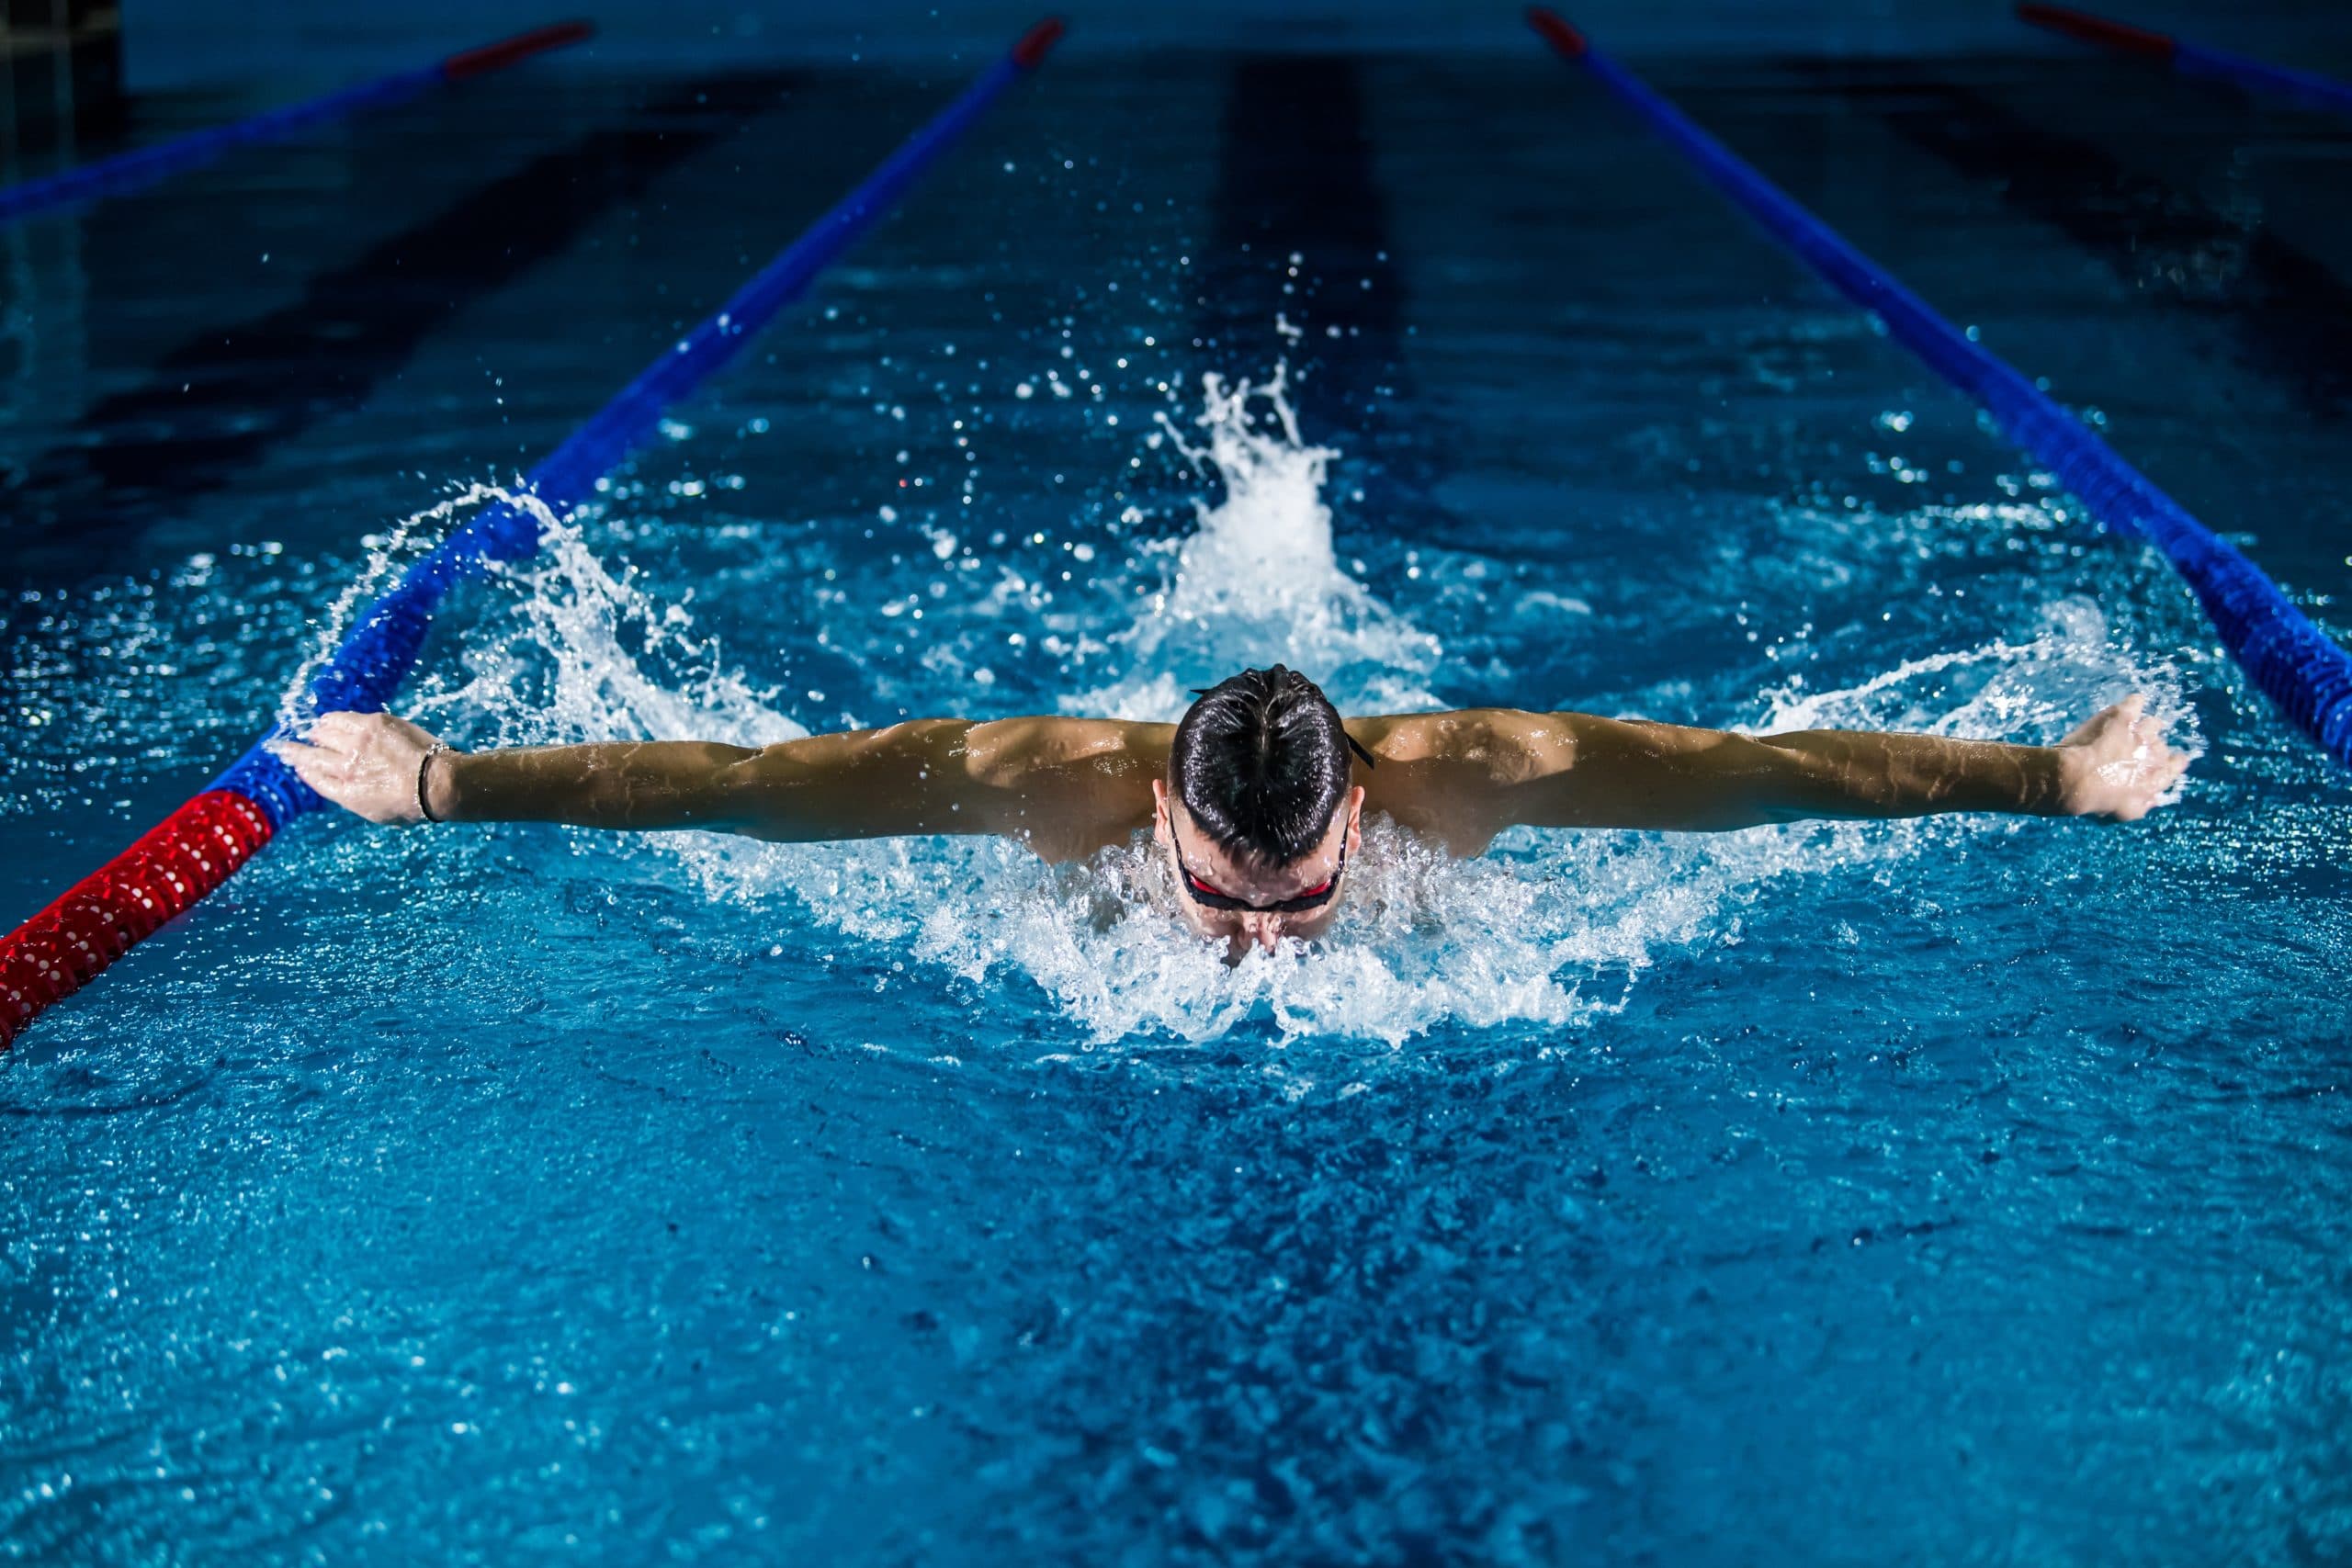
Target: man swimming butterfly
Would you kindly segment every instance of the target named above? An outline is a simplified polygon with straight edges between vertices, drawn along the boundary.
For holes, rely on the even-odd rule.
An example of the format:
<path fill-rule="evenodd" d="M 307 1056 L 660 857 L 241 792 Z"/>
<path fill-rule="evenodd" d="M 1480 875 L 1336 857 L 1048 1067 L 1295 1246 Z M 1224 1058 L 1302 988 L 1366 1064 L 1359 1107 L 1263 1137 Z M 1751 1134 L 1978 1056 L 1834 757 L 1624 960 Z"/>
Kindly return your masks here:
<path fill-rule="evenodd" d="M 1343 896 L 1365 812 L 1377 813 L 1459 856 L 1476 855 L 1510 826 L 1713 831 L 1812 818 L 1906 818 L 1950 811 L 2139 818 L 2187 769 L 2138 694 L 2101 711 L 2052 747 L 1892 733 L 1815 729 L 1763 736 L 1578 714 L 1489 708 L 1344 719 L 1311 679 L 1280 665 L 1241 673 L 1204 693 L 1176 725 L 1061 716 L 917 720 L 751 749 L 700 741 L 619 742 L 459 751 L 390 714 L 330 713 L 278 752 L 321 795 L 375 823 L 536 821 L 614 829 L 705 829 L 790 842 L 944 833 L 1015 837 L 1049 860 L 1079 859 L 1149 827 L 1182 896 L 1177 904 L 1193 932 L 1227 943 L 1229 956 L 1326 931 Z"/>

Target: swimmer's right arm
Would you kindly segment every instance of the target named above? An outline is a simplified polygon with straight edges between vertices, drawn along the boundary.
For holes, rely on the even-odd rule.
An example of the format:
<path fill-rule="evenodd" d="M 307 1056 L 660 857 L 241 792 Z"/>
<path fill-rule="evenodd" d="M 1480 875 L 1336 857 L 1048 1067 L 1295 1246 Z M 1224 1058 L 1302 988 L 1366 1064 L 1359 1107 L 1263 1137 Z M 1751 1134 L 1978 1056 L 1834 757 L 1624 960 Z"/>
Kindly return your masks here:
<path fill-rule="evenodd" d="M 1150 777 L 1165 767 L 1168 727 L 1050 716 L 996 720 L 930 719 L 804 739 L 757 749 L 695 741 L 616 742 L 428 754 L 436 741 L 426 730 L 388 714 L 322 715 L 305 739 L 279 742 L 278 754 L 320 795 L 380 824 L 419 822 L 419 774 L 431 817 L 441 821 L 537 821 L 628 830 L 704 829 L 785 841 L 952 833 L 1002 834 L 1028 840 L 1048 856 L 1085 852 L 1148 821 Z"/>

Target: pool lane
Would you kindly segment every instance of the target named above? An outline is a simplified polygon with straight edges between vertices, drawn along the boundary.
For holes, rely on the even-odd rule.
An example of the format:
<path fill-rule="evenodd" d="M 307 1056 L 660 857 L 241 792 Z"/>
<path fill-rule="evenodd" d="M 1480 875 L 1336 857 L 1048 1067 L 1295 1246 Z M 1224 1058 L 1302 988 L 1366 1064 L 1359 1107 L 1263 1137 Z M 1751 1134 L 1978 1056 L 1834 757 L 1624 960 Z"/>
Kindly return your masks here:
<path fill-rule="evenodd" d="M 1978 332 L 1956 325 L 1643 81 L 1548 12 L 1536 8 L 1529 18 L 1560 54 L 1587 70 L 1734 205 L 1767 229 L 1794 257 L 1873 317 L 1877 325 L 1978 405 L 1989 426 L 2049 469 L 2106 529 L 2158 547 L 2198 598 L 2222 643 L 2251 680 L 2302 730 L 2338 761 L 2352 766 L 2352 658 L 2336 635 L 2314 622 L 2261 569 L 2154 486 L 2083 421 L 1979 342 Z"/>
<path fill-rule="evenodd" d="M 241 321 L 208 326 L 160 355 L 141 385 L 103 398 L 74 419 L 71 435 L 40 452 L 10 491 L 17 528 L 51 533 L 70 527 L 77 559 L 92 568 L 91 552 L 137 527 L 159 506 L 178 506 L 189 494 L 225 488 L 292 436 L 356 407 L 409 363 L 424 340 L 476 300 L 512 283 L 571 245 L 610 210 L 639 198 L 666 172 L 740 130 L 746 118 L 774 106 L 797 80 L 791 73 L 718 73 L 677 85 L 653 97 L 627 125 L 593 131 L 487 184 L 309 282 L 299 299 Z"/>
<path fill-rule="evenodd" d="M 1306 333 L 1290 352 L 1298 378 L 1300 409 L 1347 427 L 1381 416 L 1384 399 L 1402 376 L 1403 304 L 1390 232 L 1388 198 L 1375 176 L 1372 142 L 1378 112 L 1367 100 L 1361 62 L 1336 54 L 1244 56 L 1230 66 L 1223 108 L 1209 263 L 1195 321 L 1205 349 L 1246 374 L 1251 353 L 1282 351 L 1274 319 L 1280 314 Z"/>
<path fill-rule="evenodd" d="M 2352 115 L 2352 85 L 2304 69 L 2252 58 L 2111 18 L 2057 6 L 2026 3 L 2016 7 L 2019 19 L 2129 56 L 2163 62 L 2182 76 L 2222 82 L 2248 93 L 2277 95 L 2308 107 Z"/>
<path fill-rule="evenodd" d="M 2193 190 L 2127 163 L 2090 142 L 2034 123 L 1929 61 L 1806 61 L 1792 62 L 1800 76 L 1862 108 L 1897 134 L 1969 179 L 1988 183 L 2016 211 L 2060 229 L 2079 248 L 2101 260 L 2143 302 L 2217 319 L 2238 339 L 2248 365 L 2290 388 L 2311 415 L 2335 422 L 2352 414 L 2352 284 L 2262 223 L 2259 209 L 2224 210 Z"/>
<path fill-rule="evenodd" d="M 2216 310 L 2151 310 L 2103 260 L 2002 196 L 2003 175 L 1970 175 L 1905 139 L 1888 135 L 1868 107 L 1816 91 L 1779 65 L 1696 61 L 1657 74 L 1657 84 L 1697 120 L 1957 321 L 1980 328 L 1984 342 L 2086 414 L 2156 483 L 2241 547 L 2292 591 L 2330 594 L 2350 585 L 2337 500 L 2342 485 L 2342 423 L 2315 412 L 2291 384 L 2251 363 L 2226 310 L 2239 293 L 2225 278 Z M 2352 144 L 2306 133 L 2307 120 L 2265 116 L 2251 130 L 2218 111 L 2192 117 L 2128 93 L 2084 92 L 2080 67 L 2065 73 L 2032 61 L 1950 62 L 1950 74 L 2140 167 L 2160 167 L 2168 185 L 2204 191 L 2233 182 L 2263 214 L 2260 225 L 2343 276 L 2352 276 L 2352 225 L 2307 200 Z M 1751 227 L 1717 206 L 1702 251 L 1685 251 L 1672 265 L 1693 275 L 1688 287 L 1768 292 L 1794 305 L 1812 292 L 1784 259 L 1717 266 L 1712 255 L 1756 254 Z M 1813 491 L 1875 492 L 1876 476 L 1858 473 L 1858 455 L 1919 454 L 1923 434 L 1848 428 L 1797 463 L 1820 476 Z M 1838 366 L 1838 378 L 1860 375 L 1890 413 L 1928 419 L 1946 395 L 1883 349 Z M 1973 491 L 1966 479 L 1883 496 L 1897 506 Z M 1979 473 L 1984 448 L 1936 451 Z M 1630 156 L 1621 137 L 1595 161 Z"/>
<path fill-rule="evenodd" d="M 1295 402 L 1307 440 L 1334 442 L 1361 464 L 1341 493 L 1363 490 L 1362 514 L 1385 531 L 1441 522 L 1430 488 L 1451 466 L 1445 427 L 1422 406 L 1406 348 L 1410 296 L 1379 156 L 1396 105 L 1374 86 L 1372 62 L 1343 54 L 1240 55 L 1228 66 L 1207 256 L 1194 313 L 1194 331 L 1206 362 L 1235 375 L 1262 377 L 1280 357 L 1292 366 Z"/>

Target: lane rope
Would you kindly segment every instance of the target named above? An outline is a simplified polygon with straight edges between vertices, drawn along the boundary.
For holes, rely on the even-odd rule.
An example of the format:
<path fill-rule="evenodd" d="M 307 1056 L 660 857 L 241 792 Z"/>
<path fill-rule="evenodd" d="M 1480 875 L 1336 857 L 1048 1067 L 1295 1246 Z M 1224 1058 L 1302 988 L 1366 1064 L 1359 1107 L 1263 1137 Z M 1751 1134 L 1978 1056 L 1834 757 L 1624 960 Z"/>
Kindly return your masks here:
<path fill-rule="evenodd" d="M 2270 63 L 2062 6 L 2027 2 L 2017 6 L 2017 16 L 2027 23 L 2115 51 L 2165 61 L 2180 74 L 2224 81 L 2247 89 L 2292 98 L 2308 106 L 2352 115 L 2352 85 L 2309 71 Z"/>
<path fill-rule="evenodd" d="M 0 190 L 0 224 L 65 206 L 128 193 L 205 163 L 234 148 L 280 140 L 325 122 L 404 103 L 444 83 L 468 79 L 590 38 L 591 24 L 575 20 L 555 24 L 449 56 L 431 65 L 390 74 L 221 126 L 209 128 Z"/>
<path fill-rule="evenodd" d="M 1538 6 L 1528 12 L 1530 23 L 1556 51 L 1591 73 L 1731 200 L 1829 283 L 1883 322 L 1890 335 L 1985 411 L 2002 434 L 2049 469 L 2109 529 L 2156 547 L 2191 589 L 2232 657 L 2291 721 L 2340 763 L 2352 768 L 2352 656 L 2309 619 L 2258 566 L 2200 523 L 2020 373 L 1963 333 L 1919 298 L 1554 13 Z"/>
<path fill-rule="evenodd" d="M 0 1050 L 44 1009 L 80 988 L 139 942 L 221 886 L 288 822 L 324 804 L 264 746 L 283 730 L 274 728 L 202 792 L 0 942 Z M 1011 85 L 1036 68 L 1064 30 L 1059 19 L 1039 23 L 709 317 L 641 373 L 529 473 L 526 486 L 550 513 L 560 517 L 594 494 L 594 484 L 653 436 L 662 415 L 734 358 L 752 336 L 890 209 L 920 174 L 945 152 Z M 492 561 L 528 558 L 539 547 L 538 523 L 526 510 L 498 503 L 472 516 L 361 613 L 309 684 L 313 711 L 382 709 L 417 659 L 435 610 L 451 587 Z"/>

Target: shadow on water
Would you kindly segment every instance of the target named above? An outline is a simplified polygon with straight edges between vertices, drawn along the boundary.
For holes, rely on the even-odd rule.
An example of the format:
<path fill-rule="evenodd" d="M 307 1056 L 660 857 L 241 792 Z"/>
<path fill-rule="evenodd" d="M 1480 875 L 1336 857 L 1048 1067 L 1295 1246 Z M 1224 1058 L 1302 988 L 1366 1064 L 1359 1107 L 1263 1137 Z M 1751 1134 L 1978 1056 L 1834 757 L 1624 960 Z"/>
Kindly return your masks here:
<path fill-rule="evenodd" d="M 377 243 L 353 262 L 311 278 L 299 299 L 243 321 L 208 326 L 160 355 L 142 385 L 102 399 L 74 420 L 72 437 L 44 451 L 6 483 L 10 512 L 22 526 L 47 532 L 71 524 L 79 560 L 102 540 L 133 531 L 154 505 L 226 487 L 271 451 L 322 421 L 354 409 L 409 362 L 428 336 L 469 305 L 569 249 L 605 214 L 641 195 L 663 174 L 737 131 L 748 117 L 774 106 L 796 78 L 784 72 L 726 73 L 684 83 L 654 97 L 626 125 L 595 130 L 478 188 L 424 220 Z"/>
<path fill-rule="evenodd" d="M 2284 383 L 2311 412 L 2335 421 L 2352 412 L 2352 288 L 2320 261 L 2264 227 L 2258 208 L 2233 213 L 2154 174 L 2133 168 L 2096 145 L 2033 123 L 1975 87 L 1958 83 L 1920 62 L 1807 60 L 1791 62 L 1802 79 L 1871 112 L 1896 133 L 1968 178 L 1993 186 L 2007 207 L 2062 232 L 2109 268 L 2143 302 L 2218 321 L 2234 333 L 2248 364 Z"/>
<path fill-rule="evenodd" d="M 1295 398 L 1310 441 L 1338 436 L 1348 456 L 1364 459 L 1365 512 L 1386 526 L 1438 510 L 1428 491 L 1443 470 L 1443 439 L 1418 416 L 1405 349 L 1405 299 L 1385 192 L 1376 175 L 1363 62 L 1344 55 L 1244 56 L 1232 66 L 1225 101 L 1210 250 L 1195 312 L 1195 331 L 1209 362 L 1237 375 L 1256 377 L 1284 354 L 1297 370 Z M 1278 316 L 1303 335 L 1280 334 Z"/>

